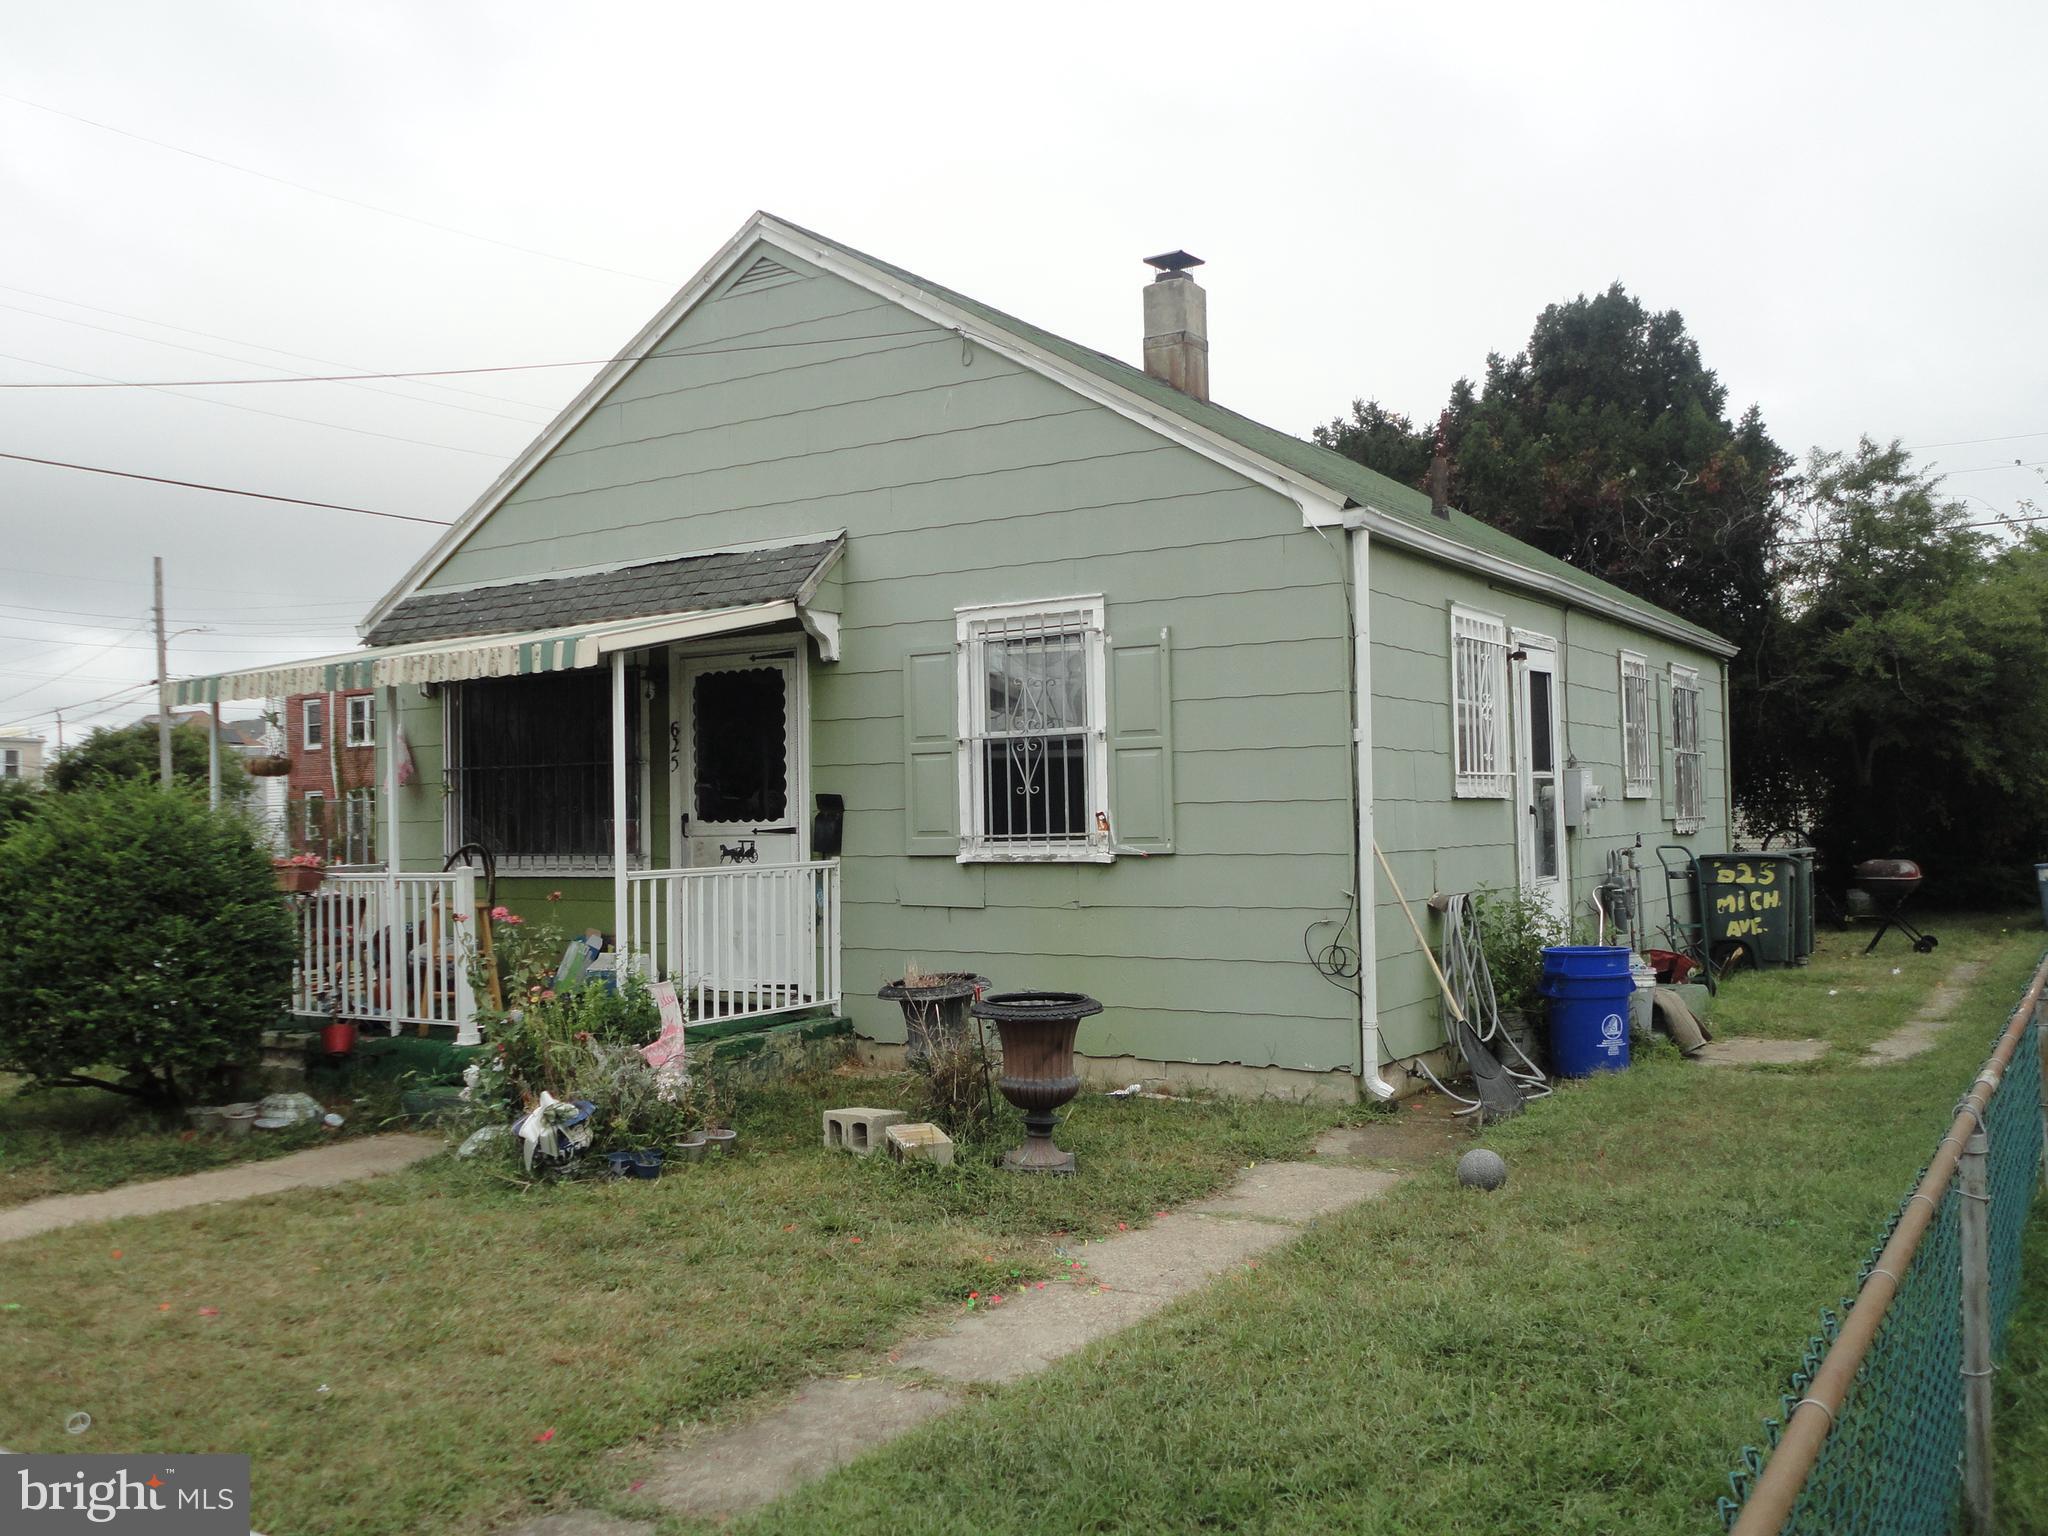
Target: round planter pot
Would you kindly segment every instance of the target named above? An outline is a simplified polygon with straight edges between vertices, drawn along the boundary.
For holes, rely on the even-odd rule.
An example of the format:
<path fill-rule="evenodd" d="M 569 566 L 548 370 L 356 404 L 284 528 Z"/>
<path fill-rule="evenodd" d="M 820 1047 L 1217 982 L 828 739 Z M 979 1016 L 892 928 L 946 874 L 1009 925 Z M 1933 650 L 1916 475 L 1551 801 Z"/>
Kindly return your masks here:
<path fill-rule="evenodd" d="M 252 1133 L 259 1109 L 254 1105 L 234 1105 L 220 1111 L 220 1126 L 230 1138 L 246 1137 Z"/>
<path fill-rule="evenodd" d="M 352 1053 L 357 1043 L 358 1026 L 352 1022 L 325 1024 L 322 1029 L 322 1050 L 330 1059 L 338 1059 Z"/>
<path fill-rule="evenodd" d="M 1070 1174 L 1077 1168 L 1073 1154 L 1056 1147 L 1052 1140 L 1056 1110 L 1073 1098 L 1081 1087 L 1072 1056 L 1080 1019 L 1102 1012 L 1102 1004 L 1085 994 L 1054 992 L 1019 992 L 988 996 L 972 1004 L 973 1015 L 996 1024 L 1002 1043 L 1002 1070 L 997 1089 L 1024 1113 L 1027 1135 L 1026 1143 L 1006 1154 L 1002 1166 L 1013 1171 Z"/>
<path fill-rule="evenodd" d="M 676 1148 L 679 1160 L 687 1162 L 699 1162 L 705 1157 L 707 1142 L 705 1136 L 700 1133 L 684 1139 Z"/>
<path fill-rule="evenodd" d="M 943 1049 L 967 1038 L 970 1003 L 990 986 L 988 977 L 962 972 L 934 976 L 915 986 L 898 981 L 879 989 L 878 999 L 898 1002 L 906 1025 L 906 1059 L 912 1067 L 921 1067 L 935 1048 Z"/>
<path fill-rule="evenodd" d="M 728 1128 L 704 1131 L 703 1136 L 708 1151 L 714 1154 L 722 1155 L 733 1150 L 737 1137 L 737 1132 Z"/>
<path fill-rule="evenodd" d="M 636 1150 L 630 1154 L 629 1177 L 644 1180 L 658 1179 L 663 1171 L 665 1156 L 660 1148 Z"/>
<path fill-rule="evenodd" d="M 318 889 L 324 879 L 325 870 L 315 867 L 278 864 L 273 866 L 274 876 L 279 890 L 288 894 L 308 894 Z"/>
<path fill-rule="evenodd" d="M 616 1151 L 606 1154 L 608 1173 L 615 1178 L 626 1178 L 632 1176 L 633 1163 L 637 1154 L 629 1151 Z"/>
<path fill-rule="evenodd" d="M 223 1106 L 199 1106 L 186 1109 L 186 1115 L 191 1128 L 195 1131 L 204 1134 L 218 1133 L 222 1128 Z"/>

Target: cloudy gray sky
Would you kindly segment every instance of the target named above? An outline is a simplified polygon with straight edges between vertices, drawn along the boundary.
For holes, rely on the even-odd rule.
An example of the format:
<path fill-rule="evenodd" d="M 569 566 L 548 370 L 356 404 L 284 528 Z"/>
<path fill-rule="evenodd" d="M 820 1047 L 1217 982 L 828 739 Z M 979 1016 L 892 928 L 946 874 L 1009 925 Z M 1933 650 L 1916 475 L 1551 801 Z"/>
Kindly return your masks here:
<path fill-rule="evenodd" d="M 1298 433 L 1364 394 L 1422 416 L 1492 351 L 1518 348 L 1541 306 L 1620 278 L 1653 306 L 1680 308 L 1738 406 L 1754 399 L 1787 447 L 1848 446 L 1860 432 L 1921 444 L 1987 515 L 2042 496 L 2048 440 L 2042 87 L 2048 15 L 2038 4 L 1109 6 L 582 5 L 364 0 L 328 7 L 249 0 L 8 7 L 0 30 L 0 382 L 126 380 L 571 361 L 607 356 L 759 206 L 1111 352 L 1136 355 L 1143 255 L 1181 245 L 1208 259 L 1215 397 Z M 356 618 L 432 539 L 431 528 L 0 462 L 0 725 L 91 727 L 149 708 L 146 620 L 151 554 L 166 556 L 175 627 L 174 675 L 346 647 Z M 572 368 L 447 382 L 160 391 L 0 391 L 0 451 L 452 519 L 591 372 Z"/>

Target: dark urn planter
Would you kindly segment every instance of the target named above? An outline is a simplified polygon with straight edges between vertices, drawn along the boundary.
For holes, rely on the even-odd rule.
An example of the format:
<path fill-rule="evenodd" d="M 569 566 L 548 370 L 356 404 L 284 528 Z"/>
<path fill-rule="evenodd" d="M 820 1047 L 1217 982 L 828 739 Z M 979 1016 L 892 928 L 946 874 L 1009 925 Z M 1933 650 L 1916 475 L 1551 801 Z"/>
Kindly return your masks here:
<path fill-rule="evenodd" d="M 906 1059 L 911 1066 L 920 1067 L 928 1060 L 933 1048 L 956 1044 L 966 1038 L 970 1003 L 990 986 L 989 978 L 965 972 L 928 976 L 919 984 L 894 981 L 878 991 L 879 999 L 899 1002 L 906 1026 Z"/>
<path fill-rule="evenodd" d="M 991 995 L 972 1004 L 973 1015 L 997 1025 L 1002 1049 L 1002 1070 L 997 1085 L 1004 1096 L 1024 1113 L 1027 1135 L 1026 1143 L 1006 1154 L 1002 1166 L 1013 1171 L 1067 1174 L 1075 1172 L 1075 1157 L 1053 1145 L 1054 1111 L 1072 1099 L 1081 1087 L 1072 1056 L 1080 1019 L 1102 1012 L 1102 1004 L 1085 994 L 1056 992 L 1020 992 Z"/>

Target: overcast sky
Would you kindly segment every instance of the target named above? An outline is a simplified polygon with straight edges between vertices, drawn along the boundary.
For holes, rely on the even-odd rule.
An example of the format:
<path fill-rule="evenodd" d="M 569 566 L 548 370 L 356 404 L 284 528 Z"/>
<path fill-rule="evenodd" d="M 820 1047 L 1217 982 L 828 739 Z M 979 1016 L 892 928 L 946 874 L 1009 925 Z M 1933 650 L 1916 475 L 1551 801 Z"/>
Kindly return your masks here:
<path fill-rule="evenodd" d="M 2048 11 L 2037 4 L 1200 6 L 668 5 L 232 0 L 105 4 L 9 7 L 0 48 L 0 382 L 163 379 L 591 360 L 611 354 L 757 208 L 768 209 L 1113 354 L 1137 356 L 1143 256 L 1181 245 L 1207 259 L 1215 398 L 1299 434 L 1366 395 L 1422 417 L 1493 350 L 1517 350 L 1542 306 L 1620 279 L 1654 308 L 1679 308 L 1739 407 L 1753 400 L 1788 449 L 1849 446 L 1861 432 L 1921 445 L 1988 514 L 2043 495 L 2048 428 L 2042 91 Z M 174 627 L 173 675 L 346 648 L 358 617 L 432 540 L 431 528 L 0 462 L 0 724 L 76 731 L 149 709 L 147 692 L 105 696 L 148 678 L 149 556 L 166 556 Z M 423 384 L 0 393 L 0 451 L 452 519 L 590 374 L 569 369 Z"/>

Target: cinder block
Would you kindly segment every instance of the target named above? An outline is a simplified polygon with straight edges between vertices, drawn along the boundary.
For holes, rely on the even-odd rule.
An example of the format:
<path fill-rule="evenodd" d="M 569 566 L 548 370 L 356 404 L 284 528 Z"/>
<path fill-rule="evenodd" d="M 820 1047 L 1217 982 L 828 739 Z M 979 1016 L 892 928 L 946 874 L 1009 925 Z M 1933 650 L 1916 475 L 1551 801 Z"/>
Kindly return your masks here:
<path fill-rule="evenodd" d="M 846 1150 L 862 1156 L 869 1155 L 881 1145 L 887 1128 L 902 1122 L 907 1118 L 902 1112 L 868 1107 L 848 1107 L 824 1111 L 823 1117 L 823 1144 L 827 1149 Z"/>
<path fill-rule="evenodd" d="M 954 1162 L 954 1145 L 950 1137 L 935 1124 L 927 1123 L 890 1124 L 886 1129 L 885 1136 L 891 1156 L 898 1161 L 925 1161 L 945 1166 Z"/>

